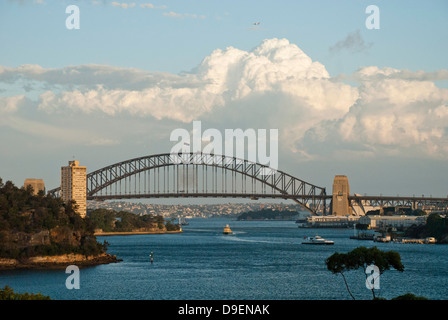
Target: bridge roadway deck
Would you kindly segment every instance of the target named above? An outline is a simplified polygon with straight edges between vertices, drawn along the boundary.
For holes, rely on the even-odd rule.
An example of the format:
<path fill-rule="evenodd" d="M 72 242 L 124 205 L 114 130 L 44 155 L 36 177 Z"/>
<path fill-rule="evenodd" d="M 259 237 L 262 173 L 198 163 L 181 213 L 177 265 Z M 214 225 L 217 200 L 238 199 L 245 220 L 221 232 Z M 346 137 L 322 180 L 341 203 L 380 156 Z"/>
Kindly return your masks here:
<path fill-rule="evenodd" d="M 292 199 L 296 198 L 305 199 L 309 199 L 332 200 L 333 195 L 300 195 L 256 193 L 257 194 L 245 193 L 186 193 L 178 192 L 180 193 L 161 193 L 129 194 L 107 195 L 88 196 L 86 200 L 98 200 L 121 199 L 161 198 L 185 198 L 189 197 L 196 198 L 218 197 L 227 198 L 269 198 Z M 348 197 L 350 199 L 348 200 L 377 202 L 381 201 L 385 203 L 399 202 L 437 202 L 448 203 L 448 198 L 434 197 L 418 197 L 414 196 L 410 197 L 402 196 L 366 196 L 368 195 L 360 196 L 353 195 Z"/>
<path fill-rule="evenodd" d="M 448 198 L 434 197 L 426 197 L 422 196 L 422 197 L 415 196 L 409 197 L 411 196 L 381 196 L 383 195 L 377 196 L 366 196 L 368 195 L 362 196 L 353 195 L 348 197 L 350 201 L 351 200 L 375 201 L 397 201 L 395 202 L 404 201 L 424 202 L 448 202 Z"/>
<path fill-rule="evenodd" d="M 218 198 L 252 198 L 254 199 L 265 198 L 298 199 L 296 198 L 302 199 L 331 200 L 332 196 L 324 195 L 300 195 L 278 194 L 269 194 L 259 193 L 255 194 L 247 193 L 154 193 L 149 194 L 129 194 L 109 195 L 105 195 L 87 196 L 87 200 L 99 200 L 124 199 L 158 198 L 211 198 L 209 197 Z"/>

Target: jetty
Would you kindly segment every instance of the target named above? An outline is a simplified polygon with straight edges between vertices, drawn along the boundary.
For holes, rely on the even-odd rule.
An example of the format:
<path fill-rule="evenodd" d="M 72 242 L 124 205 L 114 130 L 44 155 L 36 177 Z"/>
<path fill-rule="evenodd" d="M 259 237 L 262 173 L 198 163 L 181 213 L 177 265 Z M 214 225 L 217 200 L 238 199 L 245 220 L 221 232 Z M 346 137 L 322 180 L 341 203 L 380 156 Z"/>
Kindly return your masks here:
<path fill-rule="evenodd" d="M 394 239 L 394 242 L 400 243 L 404 243 L 406 244 L 410 243 L 419 244 L 434 244 L 437 242 L 435 238 L 433 237 L 428 237 L 424 239 L 410 239 L 404 238 Z"/>

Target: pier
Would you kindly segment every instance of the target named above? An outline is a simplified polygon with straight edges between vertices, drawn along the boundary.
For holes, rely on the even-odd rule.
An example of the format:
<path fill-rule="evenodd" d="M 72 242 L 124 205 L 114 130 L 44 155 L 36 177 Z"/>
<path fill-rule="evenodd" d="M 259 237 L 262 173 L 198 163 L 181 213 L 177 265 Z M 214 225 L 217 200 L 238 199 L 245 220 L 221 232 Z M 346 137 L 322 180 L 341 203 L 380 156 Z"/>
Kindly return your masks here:
<path fill-rule="evenodd" d="M 436 239 L 432 237 L 427 237 L 429 238 L 421 239 L 410 239 L 400 238 L 394 239 L 394 242 L 408 244 L 408 243 L 419 244 L 434 244 L 436 243 Z"/>

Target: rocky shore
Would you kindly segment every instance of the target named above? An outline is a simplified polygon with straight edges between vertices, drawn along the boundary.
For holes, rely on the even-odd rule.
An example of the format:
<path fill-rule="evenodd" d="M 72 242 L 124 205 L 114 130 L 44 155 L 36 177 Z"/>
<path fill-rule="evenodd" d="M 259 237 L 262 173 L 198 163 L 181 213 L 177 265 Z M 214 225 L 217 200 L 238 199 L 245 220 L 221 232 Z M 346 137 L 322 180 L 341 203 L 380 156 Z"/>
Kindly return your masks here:
<path fill-rule="evenodd" d="M 181 230 L 171 231 L 159 230 L 161 229 L 154 231 L 139 231 L 119 232 L 107 232 L 99 231 L 94 233 L 95 236 L 106 236 L 125 235 L 134 235 L 153 234 L 166 234 L 179 233 L 183 233 L 183 231 Z"/>
<path fill-rule="evenodd" d="M 84 267 L 104 264 L 115 263 L 122 261 L 114 255 L 103 253 L 103 254 L 92 256 L 87 256 L 80 254 L 68 254 L 53 256 L 37 256 L 19 260 L 17 259 L 0 258 L 0 270 L 30 269 L 64 269 L 70 265 L 75 265 L 79 267 Z"/>

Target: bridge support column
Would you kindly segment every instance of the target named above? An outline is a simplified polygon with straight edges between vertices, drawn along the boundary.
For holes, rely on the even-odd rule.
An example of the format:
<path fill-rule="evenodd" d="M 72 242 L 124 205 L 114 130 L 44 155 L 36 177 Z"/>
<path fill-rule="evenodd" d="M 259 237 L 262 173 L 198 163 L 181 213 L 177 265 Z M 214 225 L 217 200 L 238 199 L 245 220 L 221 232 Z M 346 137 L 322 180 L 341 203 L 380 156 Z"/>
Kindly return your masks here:
<path fill-rule="evenodd" d="M 332 208 L 332 215 L 341 216 L 345 216 L 351 214 L 350 206 L 348 198 L 349 194 L 349 185 L 348 178 L 344 175 L 336 175 L 334 179 L 333 187 Z"/>

